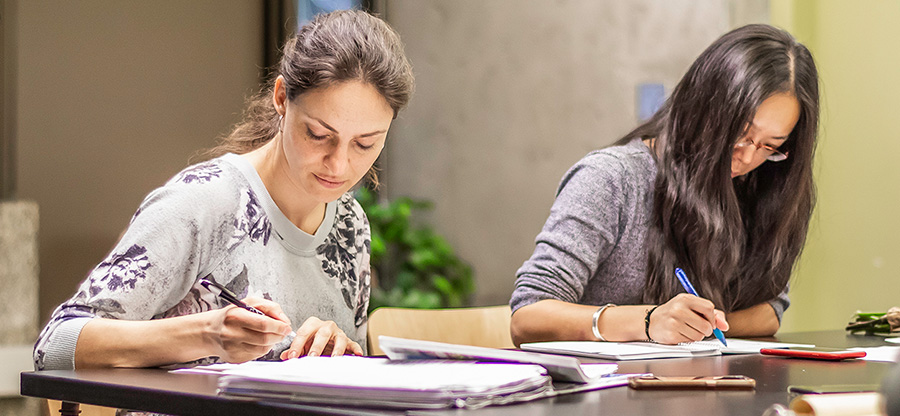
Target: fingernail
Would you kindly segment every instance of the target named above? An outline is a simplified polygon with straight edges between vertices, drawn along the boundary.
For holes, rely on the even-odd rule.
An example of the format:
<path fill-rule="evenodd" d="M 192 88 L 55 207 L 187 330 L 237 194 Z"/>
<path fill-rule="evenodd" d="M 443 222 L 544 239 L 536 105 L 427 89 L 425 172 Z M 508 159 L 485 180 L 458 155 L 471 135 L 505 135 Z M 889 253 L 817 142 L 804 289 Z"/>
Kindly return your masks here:
<path fill-rule="evenodd" d="M 297 358 L 299 354 L 298 353 L 297 351 L 293 350 L 291 350 L 288 355 L 288 356 L 290 359 Z"/>
<path fill-rule="evenodd" d="M 308 355 L 308 356 L 313 357 L 317 356 L 320 354 L 317 352 L 310 352 Z"/>

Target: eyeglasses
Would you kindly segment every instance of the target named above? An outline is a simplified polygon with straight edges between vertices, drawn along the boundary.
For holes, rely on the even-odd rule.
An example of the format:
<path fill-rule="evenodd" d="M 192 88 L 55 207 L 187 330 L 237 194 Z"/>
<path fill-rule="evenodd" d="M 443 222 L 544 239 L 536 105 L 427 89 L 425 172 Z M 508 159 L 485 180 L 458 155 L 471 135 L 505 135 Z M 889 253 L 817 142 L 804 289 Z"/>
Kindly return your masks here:
<path fill-rule="evenodd" d="M 755 143 L 748 137 L 746 137 L 737 142 L 734 146 L 735 151 L 750 146 L 754 146 L 756 151 L 762 151 L 768 161 L 777 162 L 785 160 L 788 158 L 788 154 L 780 152 L 778 149 L 768 145 Z"/>

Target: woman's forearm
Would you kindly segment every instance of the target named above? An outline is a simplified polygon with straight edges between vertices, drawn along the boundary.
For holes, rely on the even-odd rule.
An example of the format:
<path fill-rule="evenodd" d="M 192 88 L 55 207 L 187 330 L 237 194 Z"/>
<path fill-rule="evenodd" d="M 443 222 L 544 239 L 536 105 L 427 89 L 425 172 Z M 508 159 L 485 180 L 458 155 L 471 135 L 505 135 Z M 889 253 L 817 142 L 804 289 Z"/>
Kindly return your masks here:
<path fill-rule="evenodd" d="M 151 367 L 195 360 L 215 354 L 214 344 L 207 335 L 209 324 L 203 313 L 163 319 L 144 321 L 136 321 L 96 318 L 84 325 L 78 338 L 75 353 L 75 369 L 114 367 Z"/>
<path fill-rule="evenodd" d="M 511 321 L 511 334 L 515 346 L 527 342 L 566 340 L 597 340 L 592 331 L 593 314 L 598 310 L 599 306 L 575 304 L 549 299 L 519 308 L 513 315 Z M 607 308 L 599 318 L 598 327 L 602 336 L 609 341 L 633 341 L 646 339 L 644 331 L 644 317 L 652 305 L 625 305 Z"/>
<path fill-rule="evenodd" d="M 727 314 L 726 318 L 730 325 L 729 329 L 726 333 L 727 336 L 738 337 L 755 337 L 772 336 L 779 330 L 780 324 L 773 308 L 768 302 L 764 302 L 745 309 L 732 312 Z"/>

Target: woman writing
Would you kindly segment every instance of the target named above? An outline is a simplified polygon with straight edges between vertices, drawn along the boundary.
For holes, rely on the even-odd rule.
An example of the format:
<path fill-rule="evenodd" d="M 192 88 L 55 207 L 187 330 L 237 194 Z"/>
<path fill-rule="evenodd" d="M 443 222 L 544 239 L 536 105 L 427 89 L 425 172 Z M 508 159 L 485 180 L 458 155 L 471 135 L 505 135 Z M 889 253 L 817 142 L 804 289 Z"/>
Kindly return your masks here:
<path fill-rule="evenodd" d="M 409 100 L 414 80 L 397 34 L 382 21 L 362 11 L 340 11 L 316 17 L 285 45 L 278 76 L 251 104 L 244 121 L 212 152 L 219 157 L 186 169 L 146 197 L 116 247 L 88 276 L 73 297 L 57 308 L 37 341 L 34 358 L 37 370 L 103 367 L 146 367 L 192 362 L 241 362 L 259 358 L 284 359 L 305 355 L 364 354 L 369 290 L 369 227 L 364 213 L 348 191 L 370 171 L 382 149 L 392 121 Z M 265 315 L 232 306 L 198 284 L 201 279 L 211 280 L 229 289 Z"/>
<path fill-rule="evenodd" d="M 701 340 L 718 328 L 733 336 L 764 336 L 776 333 L 787 304 L 788 279 L 804 244 L 814 201 L 812 166 L 818 120 L 818 75 L 809 51 L 786 32 L 766 25 L 749 25 L 727 33 L 706 49 L 694 62 L 658 113 L 612 146 L 587 155 L 564 175 L 548 220 L 536 240 L 536 250 L 517 272 L 516 288 L 511 299 L 512 315 L 511 330 L 515 343 L 551 340 L 648 340 L 669 344 Z M 683 268 L 701 297 L 685 294 L 673 271 Z"/>

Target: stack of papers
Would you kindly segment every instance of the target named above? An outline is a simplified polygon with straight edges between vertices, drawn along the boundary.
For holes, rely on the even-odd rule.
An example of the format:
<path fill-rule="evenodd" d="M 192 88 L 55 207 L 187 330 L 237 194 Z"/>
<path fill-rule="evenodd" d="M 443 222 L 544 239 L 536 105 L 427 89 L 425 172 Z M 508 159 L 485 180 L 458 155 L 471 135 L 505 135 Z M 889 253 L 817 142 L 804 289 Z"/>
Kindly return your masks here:
<path fill-rule="evenodd" d="M 615 360 L 628 360 L 670 358 L 685 358 L 726 354 L 756 354 L 763 348 L 770 348 L 815 347 L 811 344 L 802 344 L 755 341 L 729 338 L 727 347 L 716 340 L 701 341 L 674 345 L 668 345 L 645 342 L 620 342 L 580 341 L 563 341 L 528 343 L 522 344 L 521 349 L 528 351 L 569 355 Z"/>
<path fill-rule="evenodd" d="M 380 345 L 391 359 L 352 356 L 330 357 L 305 357 L 279 362 L 254 361 L 241 364 L 216 364 L 173 371 L 180 373 L 219 374 L 219 394 L 317 404 L 336 404 L 375 408 L 425 409 L 455 408 L 479 408 L 484 406 L 526 401 L 572 393 L 627 385 L 629 378 L 639 374 L 617 374 L 617 364 L 609 363 L 583 364 L 571 357 L 405 339 L 381 336 Z"/>
<path fill-rule="evenodd" d="M 321 404 L 337 404 L 367 407 L 413 409 L 474 408 L 544 397 L 551 393 L 551 380 L 542 366 L 528 365 L 455 361 L 391 361 L 387 359 L 350 356 L 335 357 L 304 357 L 281 362 L 247 362 L 224 370 L 218 385 L 220 394 Z"/>

